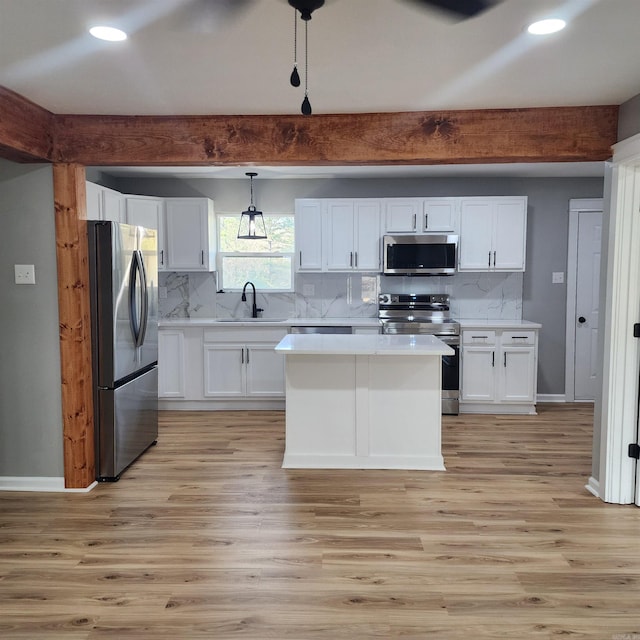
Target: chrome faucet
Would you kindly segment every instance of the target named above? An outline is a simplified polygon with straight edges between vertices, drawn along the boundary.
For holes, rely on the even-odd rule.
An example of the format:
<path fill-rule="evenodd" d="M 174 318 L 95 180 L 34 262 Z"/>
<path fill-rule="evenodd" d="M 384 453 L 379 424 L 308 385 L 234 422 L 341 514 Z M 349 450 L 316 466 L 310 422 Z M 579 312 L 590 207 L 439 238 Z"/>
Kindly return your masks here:
<path fill-rule="evenodd" d="M 251 285 L 253 291 L 252 318 L 258 318 L 258 312 L 262 312 L 264 310 L 257 307 L 256 302 L 256 290 L 255 286 L 252 282 L 248 281 L 243 286 L 241 301 L 245 302 L 247 301 L 246 292 L 247 285 Z"/>

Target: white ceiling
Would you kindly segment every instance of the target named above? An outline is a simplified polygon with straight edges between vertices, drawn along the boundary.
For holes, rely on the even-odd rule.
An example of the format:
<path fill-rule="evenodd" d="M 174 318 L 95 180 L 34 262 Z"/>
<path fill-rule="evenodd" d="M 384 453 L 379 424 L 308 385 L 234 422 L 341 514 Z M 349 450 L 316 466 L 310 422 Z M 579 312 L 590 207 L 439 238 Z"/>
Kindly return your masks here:
<path fill-rule="evenodd" d="M 327 0 L 309 22 L 309 93 L 315 113 L 419 111 L 423 110 L 619 104 L 640 92 L 640 39 L 636 33 L 640 24 L 640 0 L 503 0 L 476 18 L 457 23 L 440 11 L 426 10 L 413 0 Z M 298 114 L 304 90 L 291 87 L 288 80 L 292 68 L 294 11 L 285 0 L 0 0 L 0 83 L 55 113 L 150 115 L 227 114 Z M 550 16 L 567 18 L 571 23 L 562 33 L 536 38 L 523 31 L 530 20 Z M 131 37 L 123 43 L 101 43 L 87 34 L 87 28 L 97 23 L 107 23 L 127 29 Z M 299 50 L 304 39 L 299 31 Z"/>

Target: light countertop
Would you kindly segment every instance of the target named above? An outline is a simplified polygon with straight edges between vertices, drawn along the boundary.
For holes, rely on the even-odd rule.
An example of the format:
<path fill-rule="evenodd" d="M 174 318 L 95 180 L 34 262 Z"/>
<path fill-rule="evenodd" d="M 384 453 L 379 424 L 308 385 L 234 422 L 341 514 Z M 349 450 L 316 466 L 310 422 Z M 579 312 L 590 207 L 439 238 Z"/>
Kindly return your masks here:
<path fill-rule="evenodd" d="M 392 355 L 422 356 L 427 355 L 454 355 L 453 349 L 434 336 L 428 335 L 382 335 L 378 334 L 364 335 L 340 334 L 291 334 L 284 337 L 275 348 L 278 352 L 288 355 L 375 355 L 379 356 Z"/>
<path fill-rule="evenodd" d="M 282 326 L 286 327 L 295 326 L 340 326 L 363 327 L 379 327 L 379 322 L 377 318 L 371 317 L 367 318 L 259 318 L 255 319 L 249 318 L 160 318 L 159 327 L 170 327 L 229 326 Z"/>
<path fill-rule="evenodd" d="M 500 329 L 517 329 L 521 330 L 530 329 L 539 329 L 543 326 L 541 324 L 525 320 L 512 320 L 490 319 L 459 319 L 460 326 L 462 330 L 467 329 L 472 329 L 476 328 L 481 329 L 489 329 L 493 328 Z"/>

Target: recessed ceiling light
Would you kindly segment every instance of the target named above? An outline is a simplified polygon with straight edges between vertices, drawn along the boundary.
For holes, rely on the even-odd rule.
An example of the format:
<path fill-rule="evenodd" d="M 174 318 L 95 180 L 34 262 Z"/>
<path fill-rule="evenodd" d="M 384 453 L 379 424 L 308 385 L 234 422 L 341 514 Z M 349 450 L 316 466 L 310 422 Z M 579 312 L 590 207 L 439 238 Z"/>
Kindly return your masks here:
<path fill-rule="evenodd" d="M 121 41 L 127 39 L 127 34 L 123 31 L 114 27 L 104 26 L 93 26 L 89 31 L 92 36 L 99 39 L 109 41 Z"/>
<path fill-rule="evenodd" d="M 532 23 L 527 29 L 529 33 L 536 35 L 544 35 L 557 32 L 565 28 L 566 22 L 561 19 L 545 19 Z"/>

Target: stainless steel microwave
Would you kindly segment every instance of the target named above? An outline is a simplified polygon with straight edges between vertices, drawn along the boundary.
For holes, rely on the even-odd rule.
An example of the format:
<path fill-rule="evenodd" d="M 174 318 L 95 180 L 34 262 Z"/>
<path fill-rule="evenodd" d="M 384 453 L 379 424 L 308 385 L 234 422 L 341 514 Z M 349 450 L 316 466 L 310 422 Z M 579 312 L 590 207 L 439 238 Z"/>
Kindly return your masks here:
<path fill-rule="evenodd" d="M 409 235 L 383 235 L 383 273 L 391 275 L 419 275 L 432 276 L 452 275 L 456 272 L 458 239 L 458 235 L 452 234 L 413 234 Z"/>

